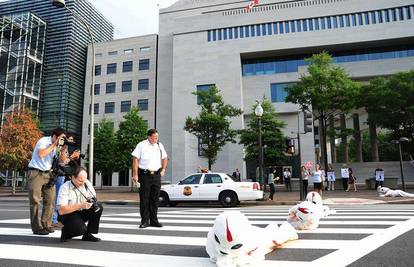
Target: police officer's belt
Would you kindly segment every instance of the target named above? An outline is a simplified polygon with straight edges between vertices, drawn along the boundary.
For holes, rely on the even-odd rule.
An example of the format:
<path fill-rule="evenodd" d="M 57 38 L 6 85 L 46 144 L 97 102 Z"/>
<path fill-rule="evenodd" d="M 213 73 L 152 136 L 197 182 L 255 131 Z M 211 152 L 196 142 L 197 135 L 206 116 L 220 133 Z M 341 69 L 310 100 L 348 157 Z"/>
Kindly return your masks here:
<path fill-rule="evenodd" d="M 152 171 L 147 169 L 143 169 L 139 168 L 139 169 L 143 174 L 156 175 L 160 174 L 161 169 L 155 170 L 157 171 Z"/>

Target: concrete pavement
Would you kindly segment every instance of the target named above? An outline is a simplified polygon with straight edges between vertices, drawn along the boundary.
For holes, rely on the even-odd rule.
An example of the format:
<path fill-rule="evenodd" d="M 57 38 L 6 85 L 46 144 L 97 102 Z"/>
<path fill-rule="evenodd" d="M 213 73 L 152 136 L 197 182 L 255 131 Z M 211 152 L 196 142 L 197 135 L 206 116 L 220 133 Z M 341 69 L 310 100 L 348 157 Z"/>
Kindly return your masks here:
<path fill-rule="evenodd" d="M 375 190 L 371 190 L 361 189 L 356 192 L 352 191 L 346 192 L 342 190 L 328 191 L 323 191 L 323 199 L 325 204 L 344 205 L 380 204 L 414 204 L 414 198 L 391 198 L 379 197 Z M 132 192 L 130 187 L 108 188 L 98 188 L 96 190 L 99 201 L 108 204 L 138 205 L 139 201 L 138 192 Z M 282 186 L 277 186 L 275 195 L 273 201 L 256 201 L 242 202 L 247 204 L 262 205 L 293 205 L 299 202 L 299 191 L 287 192 Z M 11 201 L 28 201 L 27 191 L 22 191 L 19 187 L 16 191 L 14 197 L 11 193 L 11 188 L 0 187 L 0 202 Z M 406 190 L 411 193 L 414 193 L 413 189 Z"/>

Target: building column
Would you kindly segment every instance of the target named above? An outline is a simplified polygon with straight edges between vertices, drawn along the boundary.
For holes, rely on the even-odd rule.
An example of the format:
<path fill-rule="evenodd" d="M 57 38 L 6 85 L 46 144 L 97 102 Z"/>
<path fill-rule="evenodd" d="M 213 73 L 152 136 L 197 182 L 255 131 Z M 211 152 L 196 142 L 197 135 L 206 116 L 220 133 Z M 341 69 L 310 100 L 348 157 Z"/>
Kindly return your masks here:
<path fill-rule="evenodd" d="M 354 131 L 353 135 L 355 142 L 355 154 L 356 162 L 363 162 L 362 153 L 362 144 L 361 135 L 359 118 L 359 114 L 355 113 L 353 115 L 353 123 Z"/>
<path fill-rule="evenodd" d="M 372 162 L 379 162 L 378 144 L 376 128 L 376 124 L 369 121 L 369 112 L 368 114 L 368 121 L 370 138 L 370 142 L 371 158 Z"/>
<path fill-rule="evenodd" d="M 330 142 L 331 156 L 331 161 L 332 163 L 336 163 L 337 159 L 336 158 L 336 152 L 335 135 L 335 120 L 333 115 L 332 114 L 329 118 L 329 122 L 330 128 L 331 129 L 329 138 Z"/>
<path fill-rule="evenodd" d="M 342 133 L 341 134 L 341 143 L 343 151 L 343 161 L 344 163 L 348 163 L 349 159 L 348 154 L 348 148 L 347 135 Z M 340 115 L 340 124 L 341 130 L 346 129 L 346 120 L 345 115 L 346 114 L 342 113 Z"/>

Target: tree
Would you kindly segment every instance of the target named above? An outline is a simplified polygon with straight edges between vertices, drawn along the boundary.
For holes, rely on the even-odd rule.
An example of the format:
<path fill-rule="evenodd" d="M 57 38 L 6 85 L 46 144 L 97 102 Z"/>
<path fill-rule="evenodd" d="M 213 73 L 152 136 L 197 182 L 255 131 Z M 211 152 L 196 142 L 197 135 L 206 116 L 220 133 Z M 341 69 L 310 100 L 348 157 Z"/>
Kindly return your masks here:
<path fill-rule="evenodd" d="M 17 175 L 18 171 L 22 171 L 25 170 L 31 157 L 36 143 L 42 135 L 39 129 L 39 125 L 34 113 L 29 109 L 24 108 L 22 109 L 16 109 L 12 112 L 5 115 L 5 122 L 1 129 L 0 138 L 0 170 L 13 170 L 12 187 L 12 193 L 14 196 Z"/>
<path fill-rule="evenodd" d="M 113 156 L 117 154 L 116 153 L 117 149 L 116 144 L 115 134 L 112 122 L 108 121 L 107 119 L 103 119 L 100 123 L 95 135 L 94 144 L 94 171 L 97 171 L 101 173 L 102 181 L 101 185 L 103 185 L 104 179 L 111 177 L 113 172 L 116 167 L 116 161 Z"/>
<path fill-rule="evenodd" d="M 148 125 L 139 114 L 139 110 L 138 107 L 133 107 L 123 118 L 124 120 L 119 124 L 119 128 L 116 135 L 117 135 L 116 142 L 117 140 L 117 154 L 116 158 L 117 164 L 117 170 L 125 170 L 131 168 L 131 154 L 134 149 L 138 143 L 146 138 L 146 136 Z"/>
<path fill-rule="evenodd" d="M 312 112 L 313 116 L 318 120 L 321 140 L 320 140 L 322 156 L 322 162 L 326 170 L 327 168 L 326 127 L 328 120 L 331 115 L 335 116 L 341 112 L 345 112 L 353 108 L 358 85 L 357 83 L 351 80 L 345 70 L 340 67 L 332 65 L 332 57 L 326 52 L 314 55 L 305 61 L 309 62 L 308 73 L 301 76 L 299 82 L 290 87 L 286 88 L 288 94 L 286 101 L 296 103 L 300 105 L 302 110 Z"/>
<path fill-rule="evenodd" d="M 390 130 L 391 130 L 396 138 L 404 136 L 413 139 L 414 137 L 414 71 L 405 72 L 397 73 L 387 78 L 380 77 L 370 81 L 370 83 L 362 87 L 359 93 L 358 102 L 358 106 L 365 107 L 369 114 L 369 122 Z"/>
<path fill-rule="evenodd" d="M 285 123 L 277 119 L 277 114 L 271 102 L 268 99 L 264 98 L 261 104 L 263 109 L 262 124 L 262 145 L 266 147 L 263 159 L 265 166 L 270 166 L 277 165 L 278 162 L 284 161 L 286 157 L 283 152 L 286 150 L 286 139 L 281 130 L 285 127 Z M 248 115 L 250 118 L 245 129 L 239 130 L 240 138 L 239 144 L 242 144 L 245 148 L 245 160 L 250 160 L 255 161 L 259 164 L 258 160 L 259 156 L 258 145 L 258 131 L 259 133 L 258 123 L 254 111 L 256 106 L 252 106 L 252 113 Z"/>
<path fill-rule="evenodd" d="M 215 86 L 211 86 L 209 90 L 205 91 L 196 91 L 192 93 L 198 97 L 201 110 L 198 116 L 194 118 L 188 117 L 187 116 L 184 129 L 196 136 L 201 144 L 200 149 L 201 154 L 205 156 L 208 160 L 208 168 L 210 169 L 217 159 L 217 154 L 227 142 L 236 143 L 235 138 L 237 134 L 237 131 L 230 128 L 230 122 L 229 118 L 238 116 L 242 114 L 242 111 L 228 104 L 225 104 L 219 90 Z"/>

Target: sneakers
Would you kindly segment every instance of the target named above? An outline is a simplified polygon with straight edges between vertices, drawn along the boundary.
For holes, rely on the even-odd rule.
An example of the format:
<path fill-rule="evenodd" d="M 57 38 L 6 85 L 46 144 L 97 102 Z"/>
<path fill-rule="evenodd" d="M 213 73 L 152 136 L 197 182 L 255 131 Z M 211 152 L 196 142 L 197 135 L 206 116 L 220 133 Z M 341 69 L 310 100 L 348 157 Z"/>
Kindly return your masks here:
<path fill-rule="evenodd" d="M 93 235 L 89 233 L 85 233 L 82 238 L 83 241 L 97 242 L 101 241 L 101 239 L 93 236 Z"/>
<path fill-rule="evenodd" d="M 51 228 L 43 228 L 49 233 L 54 233 L 55 232 L 53 228 L 54 227 L 49 227 Z"/>
<path fill-rule="evenodd" d="M 40 229 L 42 230 L 34 231 L 33 234 L 38 235 L 48 235 L 50 232 L 49 231 L 45 229 Z"/>

